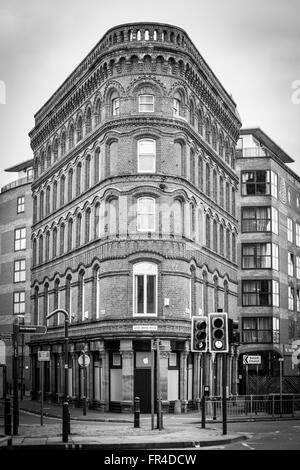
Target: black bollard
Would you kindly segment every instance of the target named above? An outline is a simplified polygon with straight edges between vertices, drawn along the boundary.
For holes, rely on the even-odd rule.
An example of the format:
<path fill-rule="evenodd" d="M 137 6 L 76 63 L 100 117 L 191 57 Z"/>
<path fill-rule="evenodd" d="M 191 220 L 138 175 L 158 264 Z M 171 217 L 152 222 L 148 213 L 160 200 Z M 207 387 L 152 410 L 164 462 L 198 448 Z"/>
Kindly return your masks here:
<path fill-rule="evenodd" d="M 11 411 L 11 402 L 9 398 L 5 398 L 4 418 L 5 428 L 5 433 L 6 435 L 10 435 L 12 434 L 12 430 Z"/>
<path fill-rule="evenodd" d="M 69 423 L 69 406 L 68 402 L 64 402 L 63 405 L 63 414 L 62 419 L 63 417 L 62 430 L 62 435 L 63 433 L 62 440 L 64 442 L 68 442 Z"/>
<path fill-rule="evenodd" d="M 140 399 L 139 397 L 135 397 L 134 400 L 134 427 L 140 427 Z"/>
<path fill-rule="evenodd" d="M 216 398 L 213 402 L 213 420 L 216 420 L 217 416 L 216 415 L 217 404 L 215 400 L 216 400 Z"/>

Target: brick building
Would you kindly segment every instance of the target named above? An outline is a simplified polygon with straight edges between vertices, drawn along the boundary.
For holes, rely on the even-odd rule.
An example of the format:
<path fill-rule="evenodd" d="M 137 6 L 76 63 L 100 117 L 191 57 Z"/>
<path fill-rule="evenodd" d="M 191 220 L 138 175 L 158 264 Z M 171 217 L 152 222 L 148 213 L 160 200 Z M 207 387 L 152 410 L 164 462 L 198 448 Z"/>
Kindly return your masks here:
<path fill-rule="evenodd" d="M 240 222 L 238 242 L 239 287 L 238 308 L 242 330 L 242 344 L 240 348 L 240 373 L 245 377 L 245 368 L 241 361 L 242 355 L 246 353 L 261 355 L 262 361 L 258 371 L 258 383 L 256 366 L 249 367 L 249 391 L 262 393 L 279 392 L 279 358 L 283 359 L 284 393 L 300 393 L 300 368 L 292 362 L 293 342 L 300 338 L 300 178 L 287 166 L 294 161 L 267 135 L 259 128 L 252 129 L 242 129 L 237 149 L 237 168 L 240 178 L 240 189 L 238 195 L 238 218 Z"/>
<path fill-rule="evenodd" d="M 88 369 L 88 397 L 92 407 L 122 411 L 132 409 L 134 395 L 141 397 L 141 411 L 150 411 L 150 394 L 151 338 L 161 338 L 163 348 L 160 374 L 164 410 L 171 410 L 175 400 L 181 400 L 183 411 L 195 403 L 205 382 L 210 385 L 212 393 L 220 393 L 221 358 L 190 353 L 190 331 L 191 315 L 224 309 L 236 318 L 237 287 L 235 195 L 238 181 L 235 168 L 235 149 L 241 123 L 233 99 L 225 90 L 183 30 L 174 26 L 150 23 L 125 24 L 110 29 L 35 116 L 35 127 L 30 133 L 34 159 L 33 205 L 34 221 L 32 232 L 33 259 L 32 278 L 32 309 L 35 323 L 46 324 L 46 315 L 60 306 L 71 314 L 70 335 L 69 396 L 78 404 L 82 396 L 82 372 L 78 364 L 78 356 L 85 347 L 92 361 Z M 30 343 L 33 375 L 32 390 L 34 395 L 39 392 L 40 374 L 37 353 L 39 349 L 50 350 L 52 360 L 44 366 L 46 397 L 58 401 L 63 391 L 63 316 L 50 318 L 46 336 L 33 336 Z M 236 393 L 237 359 L 233 354 L 228 357 L 231 392 Z"/>
<path fill-rule="evenodd" d="M 12 385 L 12 346 L 11 339 L 8 339 L 12 332 L 13 319 L 18 315 L 20 318 L 19 322 L 31 323 L 30 305 L 31 230 L 32 220 L 32 207 L 31 184 L 33 177 L 33 158 L 4 170 L 8 172 L 18 173 L 18 179 L 1 188 L 0 199 L 0 250 L 1 254 L 0 269 L 0 336 L 5 335 L 7 374 L 8 385 Z M 19 377 L 19 385 L 22 390 L 30 391 L 30 372 L 29 349 L 26 343 L 29 335 L 21 335 L 19 343 L 20 370 Z M 0 381 L 1 397 L 3 389 L 2 384 L 3 377 L 1 370 Z"/>

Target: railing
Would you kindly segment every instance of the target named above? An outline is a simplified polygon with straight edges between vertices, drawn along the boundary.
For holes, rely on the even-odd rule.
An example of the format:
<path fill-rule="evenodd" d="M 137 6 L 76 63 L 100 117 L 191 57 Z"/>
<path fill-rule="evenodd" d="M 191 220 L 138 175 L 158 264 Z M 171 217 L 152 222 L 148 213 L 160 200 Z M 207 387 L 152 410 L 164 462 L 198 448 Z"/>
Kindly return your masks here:
<path fill-rule="evenodd" d="M 1 193 L 8 191 L 13 188 L 26 184 L 32 181 L 33 179 L 33 177 L 31 175 L 30 177 L 26 177 L 18 179 L 8 184 L 1 188 Z"/>
<path fill-rule="evenodd" d="M 300 418 L 300 394 L 295 395 L 289 394 L 282 394 L 280 400 L 280 394 L 271 394 L 267 395 L 257 395 L 237 396 L 231 397 L 227 399 L 227 418 L 235 418 L 242 417 L 251 419 L 269 417 L 295 417 Z M 215 420 L 222 420 L 222 400 L 220 396 L 206 398 L 206 417 Z"/>

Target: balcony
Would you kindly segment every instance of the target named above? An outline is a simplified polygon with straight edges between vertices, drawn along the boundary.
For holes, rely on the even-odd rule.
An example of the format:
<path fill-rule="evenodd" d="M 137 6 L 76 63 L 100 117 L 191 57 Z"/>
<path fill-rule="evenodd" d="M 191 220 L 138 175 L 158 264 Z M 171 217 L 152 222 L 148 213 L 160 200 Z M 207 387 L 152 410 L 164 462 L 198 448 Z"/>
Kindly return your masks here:
<path fill-rule="evenodd" d="M 32 182 L 33 178 L 32 174 L 23 178 L 18 179 L 8 184 L 1 188 L 1 193 L 7 192 L 8 191 L 12 189 L 29 183 Z"/>

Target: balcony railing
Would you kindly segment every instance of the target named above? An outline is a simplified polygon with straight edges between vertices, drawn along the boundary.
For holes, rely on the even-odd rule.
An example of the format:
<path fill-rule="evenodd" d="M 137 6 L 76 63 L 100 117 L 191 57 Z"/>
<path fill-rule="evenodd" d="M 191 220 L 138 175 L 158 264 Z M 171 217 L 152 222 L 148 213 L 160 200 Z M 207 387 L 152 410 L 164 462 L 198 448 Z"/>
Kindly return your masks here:
<path fill-rule="evenodd" d="M 33 176 L 26 176 L 26 177 L 18 179 L 8 184 L 1 188 L 1 193 L 3 193 L 19 186 L 25 185 L 33 180 Z"/>

